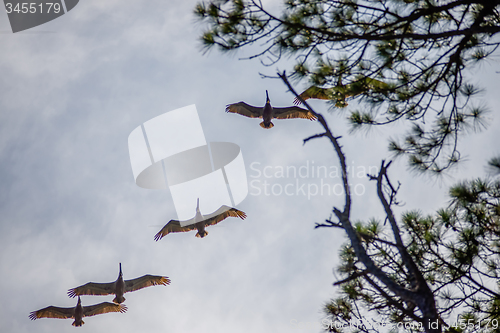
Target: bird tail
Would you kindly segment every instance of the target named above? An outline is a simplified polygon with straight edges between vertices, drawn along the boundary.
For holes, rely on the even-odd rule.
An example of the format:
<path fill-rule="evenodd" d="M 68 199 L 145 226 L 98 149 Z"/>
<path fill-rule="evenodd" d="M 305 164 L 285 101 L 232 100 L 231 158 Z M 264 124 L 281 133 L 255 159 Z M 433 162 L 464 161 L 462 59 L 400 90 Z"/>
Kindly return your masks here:
<path fill-rule="evenodd" d="M 208 235 L 208 232 L 206 231 L 204 231 L 203 235 L 200 235 L 199 231 L 195 236 L 195 237 L 199 238 L 203 238 Z"/>
<path fill-rule="evenodd" d="M 263 121 L 262 123 L 261 121 L 260 125 L 262 128 L 269 129 L 275 126 L 274 125 L 271 121 L 268 127 L 266 127 L 266 126 Z"/>
<path fill-rule="evenodd" d="M 77 323 L 76 320 L 72 323 L 72 326 L 78 327 L 83 325 L 84 323 L 84 322 L 82 319 L 80 323 Z"/>
<path fill-rule="evenodd" d="M 119 304 L 124 302 L 125 300 L 125 298 L 123 296 L 119 299 L 117 295 L 113 300 L 113 302 Z"/>

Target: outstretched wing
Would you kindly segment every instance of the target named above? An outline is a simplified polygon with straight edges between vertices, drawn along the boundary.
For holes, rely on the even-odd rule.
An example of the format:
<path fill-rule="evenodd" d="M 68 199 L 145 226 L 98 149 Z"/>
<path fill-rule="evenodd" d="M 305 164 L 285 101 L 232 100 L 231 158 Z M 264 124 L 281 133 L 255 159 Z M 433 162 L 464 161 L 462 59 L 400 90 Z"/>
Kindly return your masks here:
<path fill-rule="evenodd" d="M 357 76 L 352 82 L 346 85 L 339 84 L 339 85 L 329 88 L 324 88 L 312 86 L 307 89 L 299 95 L 304 101 L 310 98 L 314 99 L 331 100 L 345 100 L 345 98 L 352 97 L 365 93 L 371 90 L 374 91 L 381 91 L 390 89 L 390 85 L 382 81 L 364 76 Z M 298 106 L 301 102 L 299 98 L 294 98 L 294 104 Z M 336 106 L 342 107 L 347 105 L 346 103 Z"/>
<path fill-rule="evenodd" d="M 171 281 L 168 277 L 160 276 L 149 275 L 145 275 L 135 279 L 125 281 L 125 292 L 129 292 L 138 290 L 144 288 L 157 285 L 169 285 Z"/>
<path fill-rule="evenodd" d="M 68 291 L 68 296 L 73 297 L 83 295 L 107 295 L 116 293 L 115 292 L 114 288 L 115 282 L 105 283 L 98 283 L 90 282 L 86 284 L 69 290 Z"/>
<path fill-rule="evenodd" d="M 192 230 L 196 230 L 196 228 L 194 224 L 182 227 L 179 221 L 177 220 L 170 220 L 154 237 L 155 241 L 157 241 L 165 236 L 170 233 L 183 232 L 187 232 Z"/>
<path fill-rule="evenodd" d="M 237 113 L 244 116 L 252 118 L 262 118 L 262 116 L 263 108 L 255 107 L 247 104 L 243 102 L 239 102 L 239 103 L 230 104 L 226 106 L 226 112 Z"/>
<path fill-rule="evenodd" d="M 274 108 L 273 106 L 273 118 L 280 119 L 285 119 L 300 118 L 312 120 L 316 120 L 317 118 L 309 111 L 305 109 L 303 109 L 297 106 L 291 106 L 293 107 L 278 108 Z"/>
<path fill-rule="evenodd" d="M 321 99 L 326 100 L 331 99 L 330 95 L 331 91 L 328 90 L 330 89 L 313 86 L 311 86 L 299 95 L 304 101 L 311 98 L 317 99 Z M 296 97 L 293 102 L 296 105 L 302 104 L 301 103 L 300 99 Z"/>
<path fill-rule="evenodd" d="M 245 213 L 239 210 L 234 208 L 230 208 L 227 206 L 220 206 L 222 207 L 218 209 L 220 210 L 224 210 L 223 212 L 213 217 L 206 220 L 205 221 L 205 226 L 209 226 L 214 225 L 220 222 L 228 217 L 238 217 L 242 219 L 244 219 L 247 217 Z"/>
<path fill-rule="evenodd" d="M 44 308 L 37 311 L 34 311 L 30 313 L 29 317 L 31 320 L 35 320 L 39 318 L 55 318 L 64 319 L 73 318 L 74 316 L 74 307 L 70 308 L 64 308 L 52 306 L 51 306 Z"/>
<path fill-rule="evenodd" d="M 113 312 L 117 312 L 124 313 L 127 311 L 127 307 L 124 305 L 113 303 L 108 302 L 104 302 L 102 303 L 101 303 L 89 306 L 84 306 L 83 309 L 83 316 L 85 317 L 92 316 L 105 313 Z"/>
<path fill-rule="evenodd" d="M 373 91 L 378 92 L 390 89 L 390 85 L 384 82 L 364 76 L 358 76 L 354 81 L 350 83 L 345 86 L 345 90 L 344 92 L 345 98 L 349 97 L 353 97 L 358 95 L 363 94 L 369 91 Z"/>
<path fill-rule="evenodd" d="M 386 90 L 391 88 L 391 85 L 385 82 L 379 80 L 364 76 L 360 76 L 356 77 L 356 82 L 361 82 L 367 89 L 372 90 Z"/>

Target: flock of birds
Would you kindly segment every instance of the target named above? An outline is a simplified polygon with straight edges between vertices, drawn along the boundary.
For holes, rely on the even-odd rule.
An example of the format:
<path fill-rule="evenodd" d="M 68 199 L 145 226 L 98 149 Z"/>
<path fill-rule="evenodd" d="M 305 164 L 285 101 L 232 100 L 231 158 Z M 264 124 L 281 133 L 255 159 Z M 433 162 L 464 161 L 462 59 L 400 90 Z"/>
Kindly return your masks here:
<path fill-rule="evenodd" d="M 99 283 L 91 282 L 69 290 L 67 295 L 73 298 L 78 296 L 77 306 L 69 308 L 50 306 L 30 313 L 29 318 L 33 320 L 45 318 L 74 319 L 72 325 L 76 327 L 84 325 L 83 317 L 87 317 L 112 312 L 126 313 L 127 307 L 122 304 L 125 300 L 122 294 L 157 285 L 170 285 L 170 278 L 162 276 L 147 275 L 131 280 L 124 280 L 120 262 L 119 267 L 119 275 L 116 281 L 108 283 Z M 288 119 L 299 118 L 313 120 L 318 118 L 309 111 L 296 106 L 272 108 L 267 90 L 266 91 L 266 104 L 262 107 L 257 107 L 241 102 L 227 105 L 226 112 L 235 113 L 251 118 L 260 118 L 264 120 L 260 123 L 261 128 L 269 129 L 273 127 L 272 119 Z M 157 241 L 170 233 L 185 232 L 197 230 L 196 237 L 203 238 L 209 234 L 204 228 L 218 223 L 229 217 L 246 218 L 246 214 L 238 209 L 223 205 L 206 219 L 200 212 L 198 198 L 195 216 L 195 223 L 187 226 L 182 226 L 178 220 L 171 220 L 153 237 Z M 361 93 L 347 86 L 337 86 L 329 89 L 312 87 L 303 92 L 300 97 L 295 99 L 294 104 L 300 104 L 302 100 L 311 98 L 336 100 L 339 107 L 346 107 L 345 98 Z M 80 295 L 115 295 L 113 303 L 105 302 L 88 306 L 82 306 Z"/>
<path fill-rule="evenodd" d="M 264 120 L 259 124 L 262 128 L 269 129 L 273 127 L 272 119 L 285 119 L 300 118 L 312 120 L 317 119 L 311 112 L 297 106 L 272 108 L 270 101 L 268 92 L 266 89 L 266 104 L 262 107 L 256 107 L 248 104 L 242 101 L 241 102 L 227 105 L 226 112 L 235 113 L 251 118 L 260 118 Z M 224 220 L 229 217 L 236 217 L 242 219 L 246 219 L 246 214 L 238 209 L 223 205 L 209 218 L 204 218 L 199 209 L 199 200 L 198 198 L 195 216 L 196 223 L 182 227 L 179 220 L 171 220 L 153 237 L 157 242 L 169 233 L 188 232 L 188 231 L 197 230 L 195 237 L 199 238 L 203 238 L 209 233 L 204 229 L 208 226 L 214 225 Z M 310 98 L 308 93 L 308 96 L 303 95 L 305 99 Z"/>
<path fill-rule="evenodd" d="M 67 308 L 51 306 L 30 313 L 29 318 L 33 320 L 43 318 L 74 319 L 72 325 L 76 327 L 84 325 L 83 317 L 87 317 L 112 312 L 126 313 L 127 307 L 121 304 L 125 301 L 123 294 L 151 286 L 160 285 L 169 285 L 171 281 L 168 277 L 151 275 L 147 275 L 131 280 L 123 280 L 122 268 L 120 262 L 119 267 L 119 275 L 116 281 L 107 283 L 100 283 L 90 282 L 79 287 L 73 288 L 68 291 L 68 296 L 72 298 L 78 296 L 77 307 Z M 115 295 L 113 303 L 105 302 L 89 306 L 82 306 L 80 296 L 83 295 Z"/>

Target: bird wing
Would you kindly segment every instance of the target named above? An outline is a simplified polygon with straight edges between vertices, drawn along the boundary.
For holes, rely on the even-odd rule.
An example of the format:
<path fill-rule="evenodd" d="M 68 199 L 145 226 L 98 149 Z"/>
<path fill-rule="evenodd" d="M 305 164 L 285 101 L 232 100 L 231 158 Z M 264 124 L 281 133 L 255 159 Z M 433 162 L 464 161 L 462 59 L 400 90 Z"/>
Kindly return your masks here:
<path fill-rule="evenodd" d="M 157 285 L 169 285 L 171 281 L 168 277 L 160 276 L 149 275 L 145 275 L 135 279 L 125 281 L 125 292 L 129 292 L 138 290 L 144 288 Z"/>
<path fill-rule="evenodd" d="M 124 313 L 127 311 L 127 307 L 125 305 L 107 302 L 102 302 L 104 303 L 101 303 L 89 306 L 84 306 L 83 309 L 83 316 L 85 317 L 92 316 L 105 313 L 113 312 L 117 312 Z"/>
<path fill-rule="evenodd" d="M 237 113 L 244 116 L 252 118 L 262 118 L 262 113 L 263 108 L 255 107 L 247 104 L 243 102 L 239 102 L 239 103 L 230 104 L 226 106 L 226 112 Z"/>
<path fill-rule="evenodd" d="M 316 86 L 311 86 L 299 95 L 302 99 L 302 100 L 306 100 L 311 98 L 318 99 L 322 99 L 326 100 L 331 99 L 330 95 L 331 91 L 329 91 L 330 89 L 318 87 Z M 301 104 L 301 102 L 299 98 L 295 98 L 294 100 L 294 104 L 297 105 Z"/>
<path fill-rule="evenodd" d="M 390 85 L 387 83 L 379 80 L 364 76 L 360 76 L 356 78 L 356 82 L 361 82 L 365 85 L 370 89 L 375 90 L 379 90 L 390 89 Z"/>
<path fill-rule="evenodd" d="M 155 235 L 154 239 L 157 241 L 165 236 L 170 233 L 181 232 L 185 232 L 193 230 L 197 230 L 194 224 L 182 227 L 179 221 L 177 220 L 171 220 Z"/>
<path fill-rule="evenodd" d="M 31 320 L 35 320 L 39 318 L 55 318 L 64 319 L 73 318 L 74 316 L 74 312 L 75 308 L 74 307 L 70 308 L 64 308 L 52 306 L 51 306 L 44 308 L 37 311 L 34 311 L 30 313 L 29 317 Z"/>
<path fill-rule="evenodd" d="M 371 90 L 377 92 L 389 89 L 390 88 L 389 84 L 378 80 L 363 76 L 358 76 L 353 82 L 346 85 L 345 88 L 345 97 L 353 97 L 358 95 L 363 94 Z"/>
<path fill-rule="evenodd" d="M 353 97 L 368 91 L 369 90 L 373 90 L 377 91 L 390 89 L 390 85 L 382 81 L 364 76 L 357 76 L 353 82 L 346 85 L 345 86 L 340 84 L 330 88 L 323 88 L 315 86 L 311 86 L 299 95 L 304 100 L 311 98 L 315 99 L 332 100 L 342 98 Z M 296 97 L 293 104 L 298 105 L 302 102 Z"/>
<path fill-rule="evenodd" d="M 302 118 L 312 120 L 316 120 L 317 118 L 309 111 L 296 106 L 291 106 L 293 107 L 277 108 L 273 108 L 273 118 L 279 119 L 283 119 Z"/>
<path fill-rule="evenodd" d="M 115 287 L 115 282 L 105 283 L 98 283 L 90 282 L 86 284 L 69 290 L 68 291 L 68 296 L 73 297 L 83 295 L 105 295 L 114 294 L 115 292 L 114 285 Z"/>
<path fill-rule="evenodd" d="M 223 208 L 227 209 L 224 212 L 206 220 L 205 221 L 205 226 L 209 226 L 214 225 L 227 218 L 228 217 L 240 217 L 238 218 L 244 219 L 247 217 L 245 213 L 239 210 L 234 208 L 230 208 L 226 206 L 222 206 L 219 210 L 223 209 Z"/>

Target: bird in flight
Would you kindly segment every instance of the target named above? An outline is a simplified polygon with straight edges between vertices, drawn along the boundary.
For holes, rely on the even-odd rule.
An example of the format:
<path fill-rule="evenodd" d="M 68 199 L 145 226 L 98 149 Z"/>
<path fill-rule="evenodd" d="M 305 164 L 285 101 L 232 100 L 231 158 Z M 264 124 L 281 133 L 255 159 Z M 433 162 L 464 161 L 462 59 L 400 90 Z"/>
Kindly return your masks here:
<path fill-rule="evenodd" d="M 339 109 L 347 106 L 346 98 L 353 97 L 367 92 L 371 90 L 374 91 L 381 91 L 389 89 L 390 87 L 387 83 L 367 77 L 359 77 L 352 82 L 344 86 L 341 81 L 341 77 L 340 75 L 336 86 L 329 88 L 323 88 L 315 86 L 311 86 L 299 95 L 302 100 L 315 99 L 332 100 Z M 303 102 L 298 98 L 293 99 L 296 106 Z"/>
<path fill-rule="evenodd" d="M 151 286 L 160 285 L 169 285 L 171 281 L 168 277 L 161 276 L 147 275 L 131 280 L 123 280 L 122 268 L 120 262 L 119 267 L 119 274 L 118 278 L 115 282 L 101 283 L 90 282 L 84 285 L 68 290 L 68 296 L 73 297 L 83 295 L 107 295 L 114 294 L 115 296 L 112 302 L 121 303 L 125 301 L 123 294 L 125 293 L 134 291 Z"/>
<path fill-rule="evenodd" d="M 82 306 L 81 303 L 80 297 L 78 297 L 78 301 L 76 307 L 66 308 L 51 306 L 30 313 L 29 317 L 32 321 L 41 318 L 75 319 L 72 325 L 76 327 L 84 325 L 82 318 L 111 312 L 116 312 L 125 313 L 128 308 L 124 305 L 107 302 L 105 302 L 89 306 Z"/>
<path fill-rule="evenodd" d="M 275 125 L 270 121 L 273 119 L 283 119 L 302 118 L 312 120 L 318 119 L 309 111 L 298 106 L 284 107 L 279 107 L 275 108 L 271 106 L 270 100 L 268 95 L 268 91 L 266 89 L 266 103 L 264 107 L 258 107 L 252 106 L 244 102 L 241 102 L 227 105 L 226 112 L 236 113 L 251 118 L 261 118 L 264 120 L 260 124 L 261 128 L 270 129 Z"/>
<path fill-rule="evenodd" d="M 196 214 L 194 220 L 196 223 L 192 224 L 182 227 L 178 220 L 171 220 L 155 235 L 154 239 L 157 241 L 165 236 L 170 233 L 182 232 L 186 232 L 194 230 L 198 231 L 195 237 L 202 238 L 208 235 L 208 232 L 204 228 L 208 226 L 214 225 L 222 221 L 228 217 L 238 217 L 242 219 L 246 219 L 246 214 L 240 210 L 223 205 L 214 213 L 210 214 L 212 217 L 208 218 L 204 218 L 199 209 L 199 200 L 198 198 L 196 210 Z"/>

